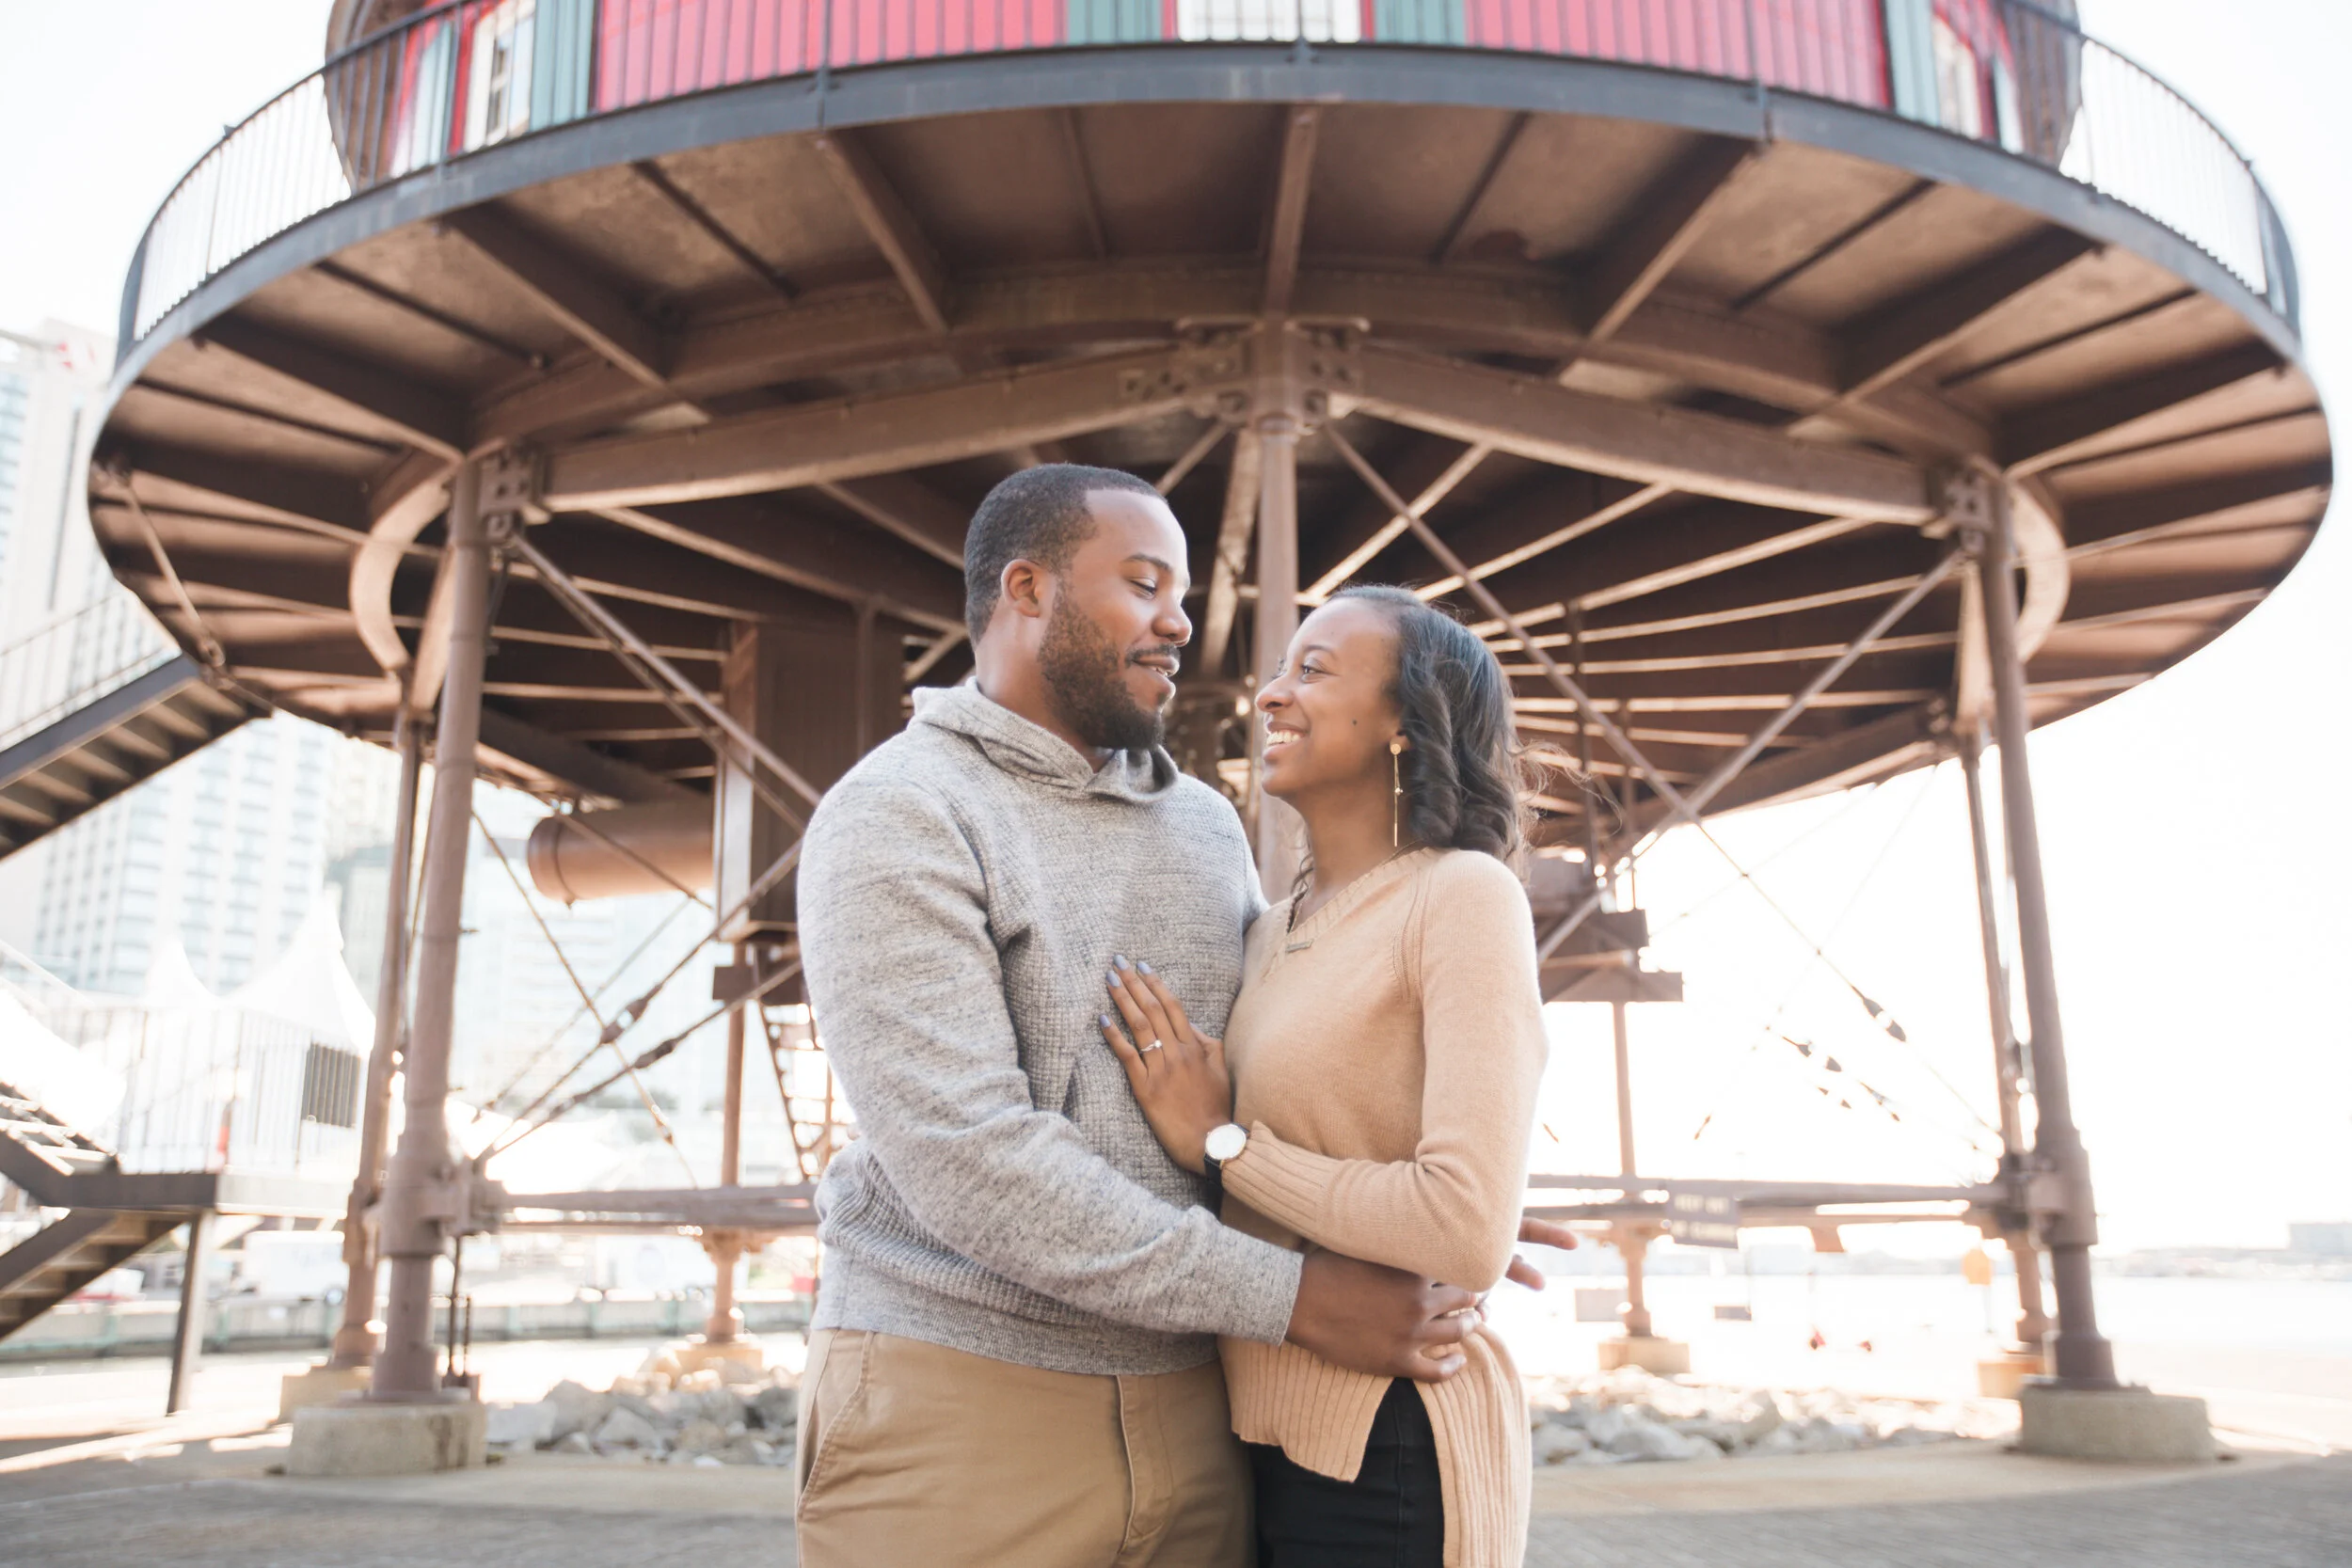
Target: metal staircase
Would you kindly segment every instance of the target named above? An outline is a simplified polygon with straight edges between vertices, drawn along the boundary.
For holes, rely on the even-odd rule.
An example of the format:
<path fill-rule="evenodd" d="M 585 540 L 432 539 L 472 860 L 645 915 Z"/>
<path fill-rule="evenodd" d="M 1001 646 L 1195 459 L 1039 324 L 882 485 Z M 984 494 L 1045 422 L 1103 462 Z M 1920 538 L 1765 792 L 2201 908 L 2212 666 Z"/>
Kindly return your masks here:
<path fill-rule="evenodd" d="M 0 650 L 0 859 L 146 780 L 262 713 L 252 698 L 215 683 L 198 660 L 175 648 L 134 599 L 117 594 L 50 623 Z"/>
<path fill-rule="evenodd" d="M 0 1257 L 0 1339 L 186 1224 L 188 1213 L 175 1209 L 140 1210 L 74 1207 Z M 71 1195 L 73 1179 L 85 1173 L 113 1169 L 113 1156 L 87 1135 L 71 1127 L 11 1085 L 0 1081 L 0 1174 L 45 1205 Z"/>

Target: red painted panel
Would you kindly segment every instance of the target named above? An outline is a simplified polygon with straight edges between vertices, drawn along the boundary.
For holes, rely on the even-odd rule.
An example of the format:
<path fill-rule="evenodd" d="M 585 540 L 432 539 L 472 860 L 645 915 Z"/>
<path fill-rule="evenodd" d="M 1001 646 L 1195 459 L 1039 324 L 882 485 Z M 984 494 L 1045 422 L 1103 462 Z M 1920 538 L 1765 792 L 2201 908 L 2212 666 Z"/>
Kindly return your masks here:
<path fill-rule="evenodd" d="M 1758 74 L 1772 87 L 1877 107 L 1888 104 L 1883 22 L 1878 0 L 1466 0 L 1466 38 L 1472 46 L 1602 59 L 1741 79 Z"/>
<path fill-rule="evenodd" d="M 596 103 L 599 109 L 615 108 L 713 87 L 813 71 L 826 52 L 828 4 L 832 10 L 830 61 L 836 66 L 1053 45 L 1065 38 L 1065 0 L 604 0 L 599 14 Z"/>

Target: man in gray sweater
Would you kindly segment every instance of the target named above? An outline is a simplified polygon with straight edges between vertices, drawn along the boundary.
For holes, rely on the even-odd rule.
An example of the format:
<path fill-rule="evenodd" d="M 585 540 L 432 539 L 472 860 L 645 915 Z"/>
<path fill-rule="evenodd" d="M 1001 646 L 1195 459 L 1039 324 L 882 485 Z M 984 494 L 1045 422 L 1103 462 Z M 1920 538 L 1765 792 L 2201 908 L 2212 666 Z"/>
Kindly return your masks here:
<path fill-rule="evenodd" d="M 1248 1559 L 1248 1470 L 1229 1427 L 1215 1336 L 1300 1343 L 1335 1363 L 1391 1376 L 1450 1376 L 1475 1302 L 1468 1292 L 1327 1253 L 1303 1258 L 1225 1227 L 1152 1134 L 1096 1025 L 1112 960 L 1148 955 L 1204 1031 L 1219 1035 L 1239 986 L 1245 929 L 1264 907 L 1242 824 L 1222 795 L 1180 772 L 1159 741 L 1188 624 L 1184 535 L 1152 487 L 1124 473 L 1055 464 L 1013 475 L 983 501 L 966 539 L 967 614 L 977 659 L 973 684 L 917 692 L 912 725 L 870 753 L 828 793 L 809 827 L 798 890 L 803 957 L 816 1024 L 858 1118 L 860 1136 L 829 1167 L 818 1198 L 827 1259 L 803 1386 L 798 1550 L 808 1568 L 935 1568 L 946 1565 L 1241 1567 Z"/>

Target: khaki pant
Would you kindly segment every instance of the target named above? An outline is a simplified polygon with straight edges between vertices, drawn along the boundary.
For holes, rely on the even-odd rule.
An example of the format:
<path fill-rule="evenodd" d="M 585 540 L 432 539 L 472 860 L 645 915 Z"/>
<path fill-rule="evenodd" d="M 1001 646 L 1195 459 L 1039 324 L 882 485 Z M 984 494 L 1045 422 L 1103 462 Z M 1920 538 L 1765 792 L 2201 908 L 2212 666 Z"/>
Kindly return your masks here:
<path fill-rule="evenodd" d="M 1244 1451 L 1231 1433 L 1223 1378 L 1217 1364 L 1157 1376 L 1094 1376 L 1033 1370 L 896 1336 L 841 1329 L 814 1334 L 802 1386 L 796 1518 L 800 1562 L 810 1568 L 1247 1568 L 1250 1559 L 1250 1480 Z"/>

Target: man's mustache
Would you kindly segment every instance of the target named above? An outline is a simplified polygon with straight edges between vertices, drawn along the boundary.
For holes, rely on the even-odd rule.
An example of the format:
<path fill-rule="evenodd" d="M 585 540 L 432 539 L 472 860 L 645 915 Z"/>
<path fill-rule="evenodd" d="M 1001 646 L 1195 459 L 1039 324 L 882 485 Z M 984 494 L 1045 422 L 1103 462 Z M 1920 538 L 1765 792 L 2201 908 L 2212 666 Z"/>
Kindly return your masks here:
<path fill-rule="evenodd" d="M 1140 665 L 1144 659 L 1156 657 L 1164 657 L 1172 661 L 1173 668 L 1167 673 L 1172 676 L 1182 671 L 1183 650 L 1180 645 L 1165 644 L 1157 647 L 1139 650 L 1130 655 L 1128 660 L 1130 664 Z"/>

